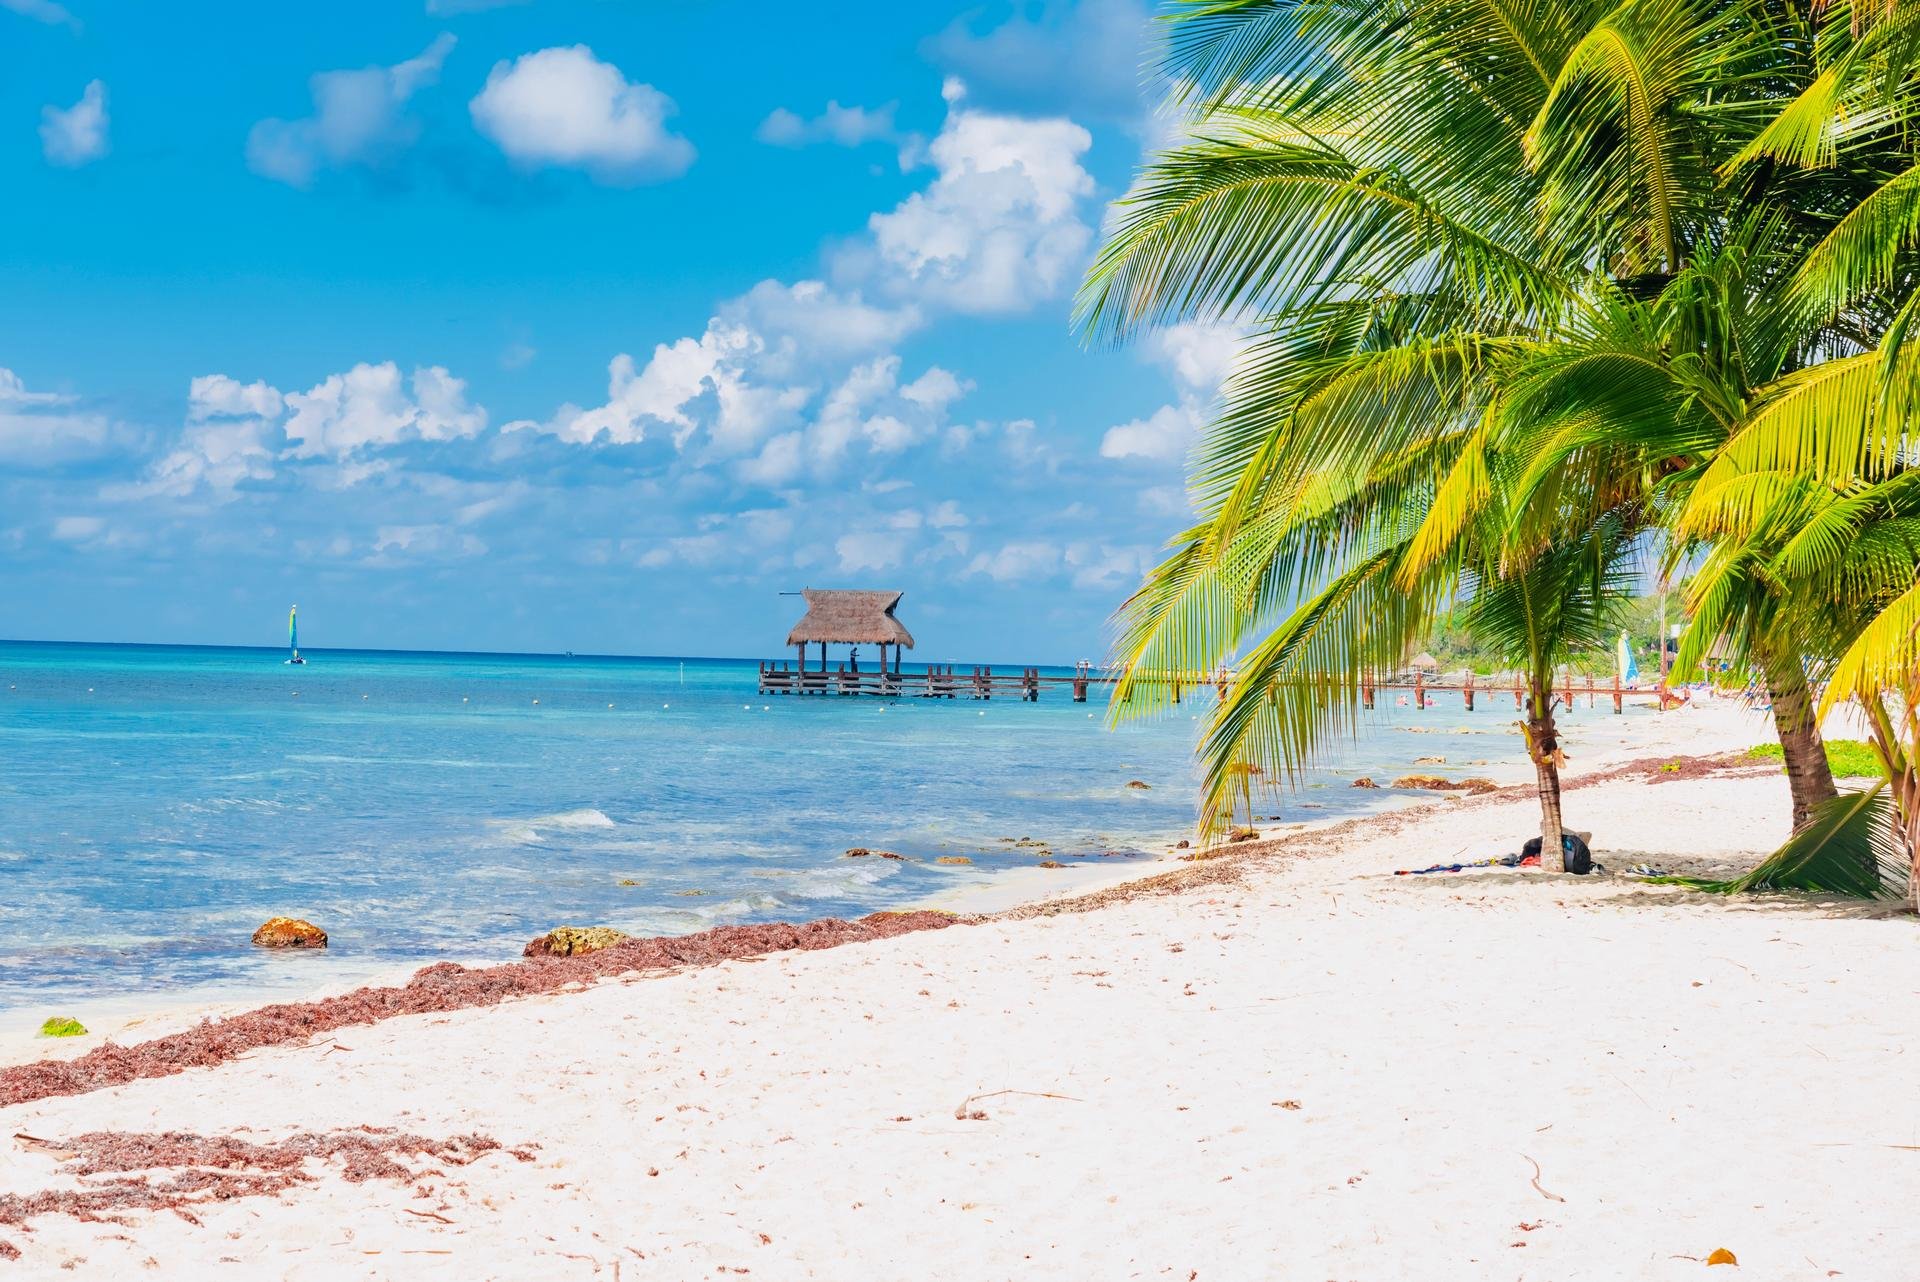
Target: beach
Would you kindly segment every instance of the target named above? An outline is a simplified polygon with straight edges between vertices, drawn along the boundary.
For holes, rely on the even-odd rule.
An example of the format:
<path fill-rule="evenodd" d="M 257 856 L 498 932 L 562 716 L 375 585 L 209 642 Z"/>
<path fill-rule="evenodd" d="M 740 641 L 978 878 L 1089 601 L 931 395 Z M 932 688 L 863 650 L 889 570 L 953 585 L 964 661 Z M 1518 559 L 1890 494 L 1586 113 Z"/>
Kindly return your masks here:
<path fill-rule="evenodd" d="M 48 1213 L 0 1231 L 19 1253 L 15 1275 L 152 1276 L 959 1278 L 1681 1278 L 1724 1248 L 1748 1278 L 1911 1277 L 1920 1118 L 1910 1080 L 1915 922 L 1872 905 L 1794 897 L 1721 899 L 1625 877 L 1633 863 L 1711 873 L 1746 865 L 1786 834 L 1788 793 L 1776 772 L 1731 758 L 1672 772 L 1597 751 L 1566 793 L 1570 825 L 1591 831 L 1605 874 L 1580 879 L 1504 870 L 1394 877 L 1524 835 L 1537 811 L 1524 792 L 1504 792 L 1295 831 L 1133 883 L 888 938 L 603 979 L 546 995 L 343 1028 L 218 1065 L 5 1108 L 13 1150 L 0 1195 L 31 1197 L 126 1178 L 125 1142 L 85 1177 L 87 1132 L 223 1137 L 318 1154 L 371 1126 L 446 1147 L 374 1162 L 304 1156 L 297 1181 L 92 1223 Z M 1680 712 L 1667 726 L 1705 747 L 1749 729 L 1744 722 Z M 155 1185 L 194 1167 L 136 1172 Z"/>

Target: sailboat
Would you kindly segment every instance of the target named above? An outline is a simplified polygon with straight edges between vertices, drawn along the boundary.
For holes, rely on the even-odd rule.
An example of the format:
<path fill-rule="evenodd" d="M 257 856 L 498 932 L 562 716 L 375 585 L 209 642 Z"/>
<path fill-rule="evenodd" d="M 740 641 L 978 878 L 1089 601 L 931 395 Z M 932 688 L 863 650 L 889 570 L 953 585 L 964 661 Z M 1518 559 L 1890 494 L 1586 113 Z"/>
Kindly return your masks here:
<path fill-rule="evenodd" d="M 289 629 L 290 657 L 284 662 L 289 665 L 303 665 L 307 662 L 300 654 L 298 648 L 297 617 L 297 604 L 290 609 L 289 618 Z"/>

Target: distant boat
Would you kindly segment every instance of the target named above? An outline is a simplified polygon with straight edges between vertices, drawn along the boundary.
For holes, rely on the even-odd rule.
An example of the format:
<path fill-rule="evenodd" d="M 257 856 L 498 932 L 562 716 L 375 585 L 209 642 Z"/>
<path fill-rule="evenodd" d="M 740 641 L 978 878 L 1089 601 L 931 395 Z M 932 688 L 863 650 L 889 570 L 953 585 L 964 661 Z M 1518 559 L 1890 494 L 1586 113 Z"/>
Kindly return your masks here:
<path fill-rule="evenodd" d="M 303 665 L 307 662 L 300 654 L 298 648 L 297 619 L 297 604 L 290 609 L 289 618 L 289 631 L 290 657 L 284 662 L 289 665 Z"/>

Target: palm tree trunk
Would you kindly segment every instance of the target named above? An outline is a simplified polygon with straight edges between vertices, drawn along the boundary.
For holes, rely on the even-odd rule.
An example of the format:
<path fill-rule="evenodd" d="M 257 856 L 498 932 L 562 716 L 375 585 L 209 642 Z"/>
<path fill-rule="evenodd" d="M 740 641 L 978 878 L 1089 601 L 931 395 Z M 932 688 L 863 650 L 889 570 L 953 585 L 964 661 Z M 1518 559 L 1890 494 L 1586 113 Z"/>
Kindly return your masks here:
<path fill-rule="evenodd" d="M 1811 694 L 1804 676 L 1796 665 L 1767 664 L 1767 679 L 1776 731 L 1781 744 L 1791 792 L 1793 831 L 1803 828 L 1818 804 L 1838 794 L 1813 709 Z"/>
<path fill-rule="evenodd" d="M 1566 869 L 1563 839 L 1561 800 L 1558 770 L 1561 759 L 1551 693 L 1537 687 L 1529 694 L 1528 717 L 1525 728 L 1529 753 L 1535 766 L 1541 811 L 1541 834 L 1540 867 L 1542 871 L 1564 873 Z"/>

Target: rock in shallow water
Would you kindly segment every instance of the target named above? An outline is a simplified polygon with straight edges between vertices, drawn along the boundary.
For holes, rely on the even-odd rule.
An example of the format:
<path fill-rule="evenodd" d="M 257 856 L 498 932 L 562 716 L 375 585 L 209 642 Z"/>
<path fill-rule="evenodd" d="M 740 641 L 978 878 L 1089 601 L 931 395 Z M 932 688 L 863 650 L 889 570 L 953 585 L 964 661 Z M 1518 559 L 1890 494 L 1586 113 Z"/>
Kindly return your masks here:
<path fill-rule="evenodd" d="M 632 938 L 624 932 L 609 927 L 584 927 L 562 926 L 528 943 L 522 952 L 524 956 L 569 956 L 599 951 Z"/>
<path fill-rule="evenodd" d="M 276 916 L 257 929 L 252 936 L 252 943 L 257 946 L 271 948 L 328 948 L 328 936 L 326 932 L 304 919 Z"/>

